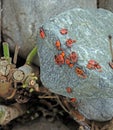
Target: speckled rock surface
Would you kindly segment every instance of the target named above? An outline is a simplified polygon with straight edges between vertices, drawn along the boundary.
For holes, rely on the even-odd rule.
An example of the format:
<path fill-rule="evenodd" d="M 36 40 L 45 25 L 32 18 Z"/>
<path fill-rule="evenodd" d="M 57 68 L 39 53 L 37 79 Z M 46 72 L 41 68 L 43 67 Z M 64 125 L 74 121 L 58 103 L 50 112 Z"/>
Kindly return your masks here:
<path fill-rule="evenodd" d="M 113 37 L 113 13 L 103 9 L 94 9 L 86 10 L 78 8 L 79 9 L 74 9 L 61 14 L 51 19 L 42 26 L 44 30 L 46 35 L 45 39 L 38 38 L 38 45 L 39 49 L 38 52 L 40 60 L 41 74 L 41 79 L 43 84 L 52 91 L 59 94 L 69 97 L 76 97 L 80 102 L 81 100 L 81 105 L 79 105 L 79 111 L 87 118 L 93 120 L 103 121 L 111 119 L 113 116 L 113 69 L 111 69 L 108 63 L 111 59 L 111 55 L 109 47 L 108 35 L 111 34 Z M 65 51 L 66 55 L 69 55 L 74 50 L 78 55 L 78 61 L 73 68 L 69 68 L 66 64 L 60 66 L 56 64 L 54 59 L 57 54 L 61 52 L 55 48 L 55 43 L 58 39 L 60 40 L 62 49 Z M 90 59 L 96 60 L 102 68 L 102 73 L 97 70 L 90 70 L 86 67 Z M 75 67 L 80 67 L 84 71 L 88 78 L 82 78 L 78 76 L 75 72 Z M 65 43 L 68 38 L 76 39 L 76 43 L 72 45 L 71 49 L 67 47 Z M 59 31 L 62 27 L 68 29 L 68 33 L 66 35 L 62 35 Z M 68 86 L 72 88 L 72 93 L 66 93 L 66 89 Z"/>
<path fill-rule="evenodd" d="M 56 15 L 62 12 L 75 7 L 88 8 L 96 8 L 96 0 L 60 0 L 62 1 L 56 0 L 2 0 L 2 5 L 3 9 L 2 14 L 2 21 L 3 35 L 4 41 L 7 41 L 10 45 L 10 49 L 14 51 L 15 44 L 19 44 L 20 48 L 19 54 L 23 57 L 25 58 L 32 48 L 37 41 L 37 31 L 40 25 L 41 24 L 45 21 L 51 17 Z M 38 64 L 38 57 L 33 61 L 37 64 Z"/>

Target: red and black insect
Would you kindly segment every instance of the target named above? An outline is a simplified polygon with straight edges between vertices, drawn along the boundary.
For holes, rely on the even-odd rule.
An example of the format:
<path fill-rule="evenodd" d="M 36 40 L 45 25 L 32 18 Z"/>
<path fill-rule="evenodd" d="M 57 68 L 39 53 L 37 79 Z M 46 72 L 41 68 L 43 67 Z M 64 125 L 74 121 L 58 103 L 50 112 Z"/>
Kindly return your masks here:
<path fill-rule="evenodd" d="M 55 55 L 55 62 L 56 64 L 61 66 L 62 65 L 65 63 L 64 54 L 63 56 L 61 52 L 60 54 Z"/>
<path fill-rule="evenodd" d="M 90 69 L 97 69 L 98 71 L 102 71 L 101 68 L 101 67 L 97 61 L 96 63 L 96 61 L 91 59 L 91 60 L 88 61 L 87 68 Z"/>
<path fill-rule="evenodd" d="M 43 40 L 46 36 L 45 32 L 43 28 L 43 27 L 40 27 L 40 36 Z"/>
<path fill-rule="evenodd" d="M 63 29 L 60 30 L 60 32 L 63 36 L 64 35 L 68 33 L 68 30 L 63 28 Z"/>
<path fill-rule="evenodd" d="M 63 50 L 61 48 L 61 44 L 60 40 L 56 40 L 56 41 L 55 45 L 58 50 Z"/>
<path fill-rule="evenodd" d="M 69 100 L 73 103 L 74 103 L 78 100 L 76 98 L 72 98 Z"/>
<path fill-rule="evenodd" d="M 77 42 L 75 41 L 77 40 L 73 40 L 70 38 L 66 40 L 66 46 L 70 48 L 71 46 L 72 48 L 73 43 Z"/>
<path fill-rule="evenodd" d="M 72 63 L 76 63 L 78 60 L 78 56 L 76 52 L 72 52 L 69 56 L 70 59 Z"/>
<path fill-rule="evenodd" d="M 65 57 L 65 52 L 63 50 L 60 54 L 64 57 Z"/>
<path fill-rule="evenodd" d="M 71 69 L 77 61 L 78 60 L 78 56 L 76 52 L 71 52 L 73 53 L 69 54 L 69 56 L 65 58 L 65 62 Z"/>
<path fill-rule="evenodd" d="M 82 68 L 76 67 L 75 69 L 75 73 L 76 73 L 78 77 L 85 78 L 87 78 L 87 76 L 84 71 L 85 70 L 80 69 Z"/>
<path fill-rule="evenodd" d="M 65 61 L 65 62 L 67 65 L 71 64 L 70 58 L 66 58 Z"/>
<path fill-rule="evenodd" d="M 71 69 L 74 65 L 73 62 L 72 64 L 70 58 L 68 57 L 66 59 L 65 57 L 65 62 Z"/>
<path fill-rule="evenodd" d="M 71 87 L 67 87 L 66 89 L 67 93 L 72 93 L 72 91 Z"/>

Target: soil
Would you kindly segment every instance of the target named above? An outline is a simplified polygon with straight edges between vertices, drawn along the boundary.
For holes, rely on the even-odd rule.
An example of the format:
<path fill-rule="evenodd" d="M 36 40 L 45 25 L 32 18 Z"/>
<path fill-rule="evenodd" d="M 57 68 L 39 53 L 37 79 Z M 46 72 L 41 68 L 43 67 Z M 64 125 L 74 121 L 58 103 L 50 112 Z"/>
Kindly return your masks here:
<path fill-rule="evenodd" d="M 74 123 L 69 124 L 66 126 L 62 121 L 58 120 L 54 121 L 55 122 L 50 122 L 46 119 L 42 117 L 42 118 L 37 119 L 33 121 L 31 121 L 27 123 L 23 124 L 17 123 L 17 126 L 16 124 L 12 130 L 75 130 L 75 127 L 77 130 L 77 124 L 72 124 Z"/>

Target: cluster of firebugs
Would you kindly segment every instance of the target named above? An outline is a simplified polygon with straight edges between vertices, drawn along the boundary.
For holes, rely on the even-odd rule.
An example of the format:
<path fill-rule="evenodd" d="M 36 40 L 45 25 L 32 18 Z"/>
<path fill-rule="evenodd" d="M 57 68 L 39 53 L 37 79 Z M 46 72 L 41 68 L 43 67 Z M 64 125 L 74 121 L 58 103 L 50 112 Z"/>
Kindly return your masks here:
<path fill-rule="evenodd" d="M 78 54 L 75 52 L 74 51 L 72 52 L 67 56 L 64 50 L 62 49 L 60 40 L 58 40 L 60 39 L 56 40 L 55 45 L 56 49 L 60 52 L 59 54 L 55 55 L 54 60 L 57 65 L 61 66 L 65 64 L 68 65 L 69 68 L 73 68 L 74 66 L 74 64 L 76 64 L 78 60 Z M 103 71 L 101 69 L 101 67 L 98 62 L 92 59 L 91 58 L 88 62 L 87 66 L 85 66 L 89 69 L 95 69 L 99 71 L 99 72 Z M 84 71 L 84 69 L 83 71 L 80 67 L 76 67 L 75 69 L 75 73 L 76 73 L 78 77 L 85 78 L 87 78 L 87 76 Z M 70 38 L 65 41 L 65 45 L 69 48 L 71 48 L 73 45 L 74 44 L 76 43 L 76 40 L 74 40 Z M 40 36 L 43 40 L 46 36 L 46 35 L 42 26 L 40 29 Z M 62 35 L 66 35 L 68 33 L 68 29 L 62 28 L 63 29 L 59 30 L 59 33 Z M 72 91 L 71 87 L 67 87 L 66 90 L 68 93 L 72 93 Z M 71 101 L 74 102 L 77 100 L 74 98 L 72 98 Z"/>

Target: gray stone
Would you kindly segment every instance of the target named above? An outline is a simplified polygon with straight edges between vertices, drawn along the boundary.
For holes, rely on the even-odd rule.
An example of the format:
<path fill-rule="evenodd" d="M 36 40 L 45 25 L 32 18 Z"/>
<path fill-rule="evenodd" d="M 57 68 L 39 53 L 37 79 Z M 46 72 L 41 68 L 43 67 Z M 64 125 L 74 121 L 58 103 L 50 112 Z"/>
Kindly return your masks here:
<path fill-rule="evenodd" d="M 71 130 L 69 128 L 60 121 L 56 120 L 55 122 L 50 122 L 43 118 L 41 118 L 39 119 L 22 124 L 24 125 L 20 124 L 18 124 L 12 129 L 15 130 Z"/>
<path fill-rule="evenodd" d="M 105 121 L 111 119 L 113 116 L 113 70 L 108 64 L 111 60 L 111 55 L 109 47 L 108 35 L 113 35 L 113 13 L 103 9 L 90 9 L 86 10 L 78 8 L 79 9 L 75 8 L 59 15 L 51 19 L 42 26 L 44 30 L 46 35 L 45 39 L 41 39 L 38 33 L 38 45 L 39 49 L 38 52 L 40 60 L 41 76 L 41 80 L 45 87 L 49 88 L 52 92 L 72 98 L 73 97 L 77 98 L 78 102 L 81 102 L 79 106 L 79 111 L 87 118 L 91 120 Z M 58 39 L 60 40 L 62 49 L 65 50 L 66 54 L 67 55 L 74 51 L 78 54 L 78 61 L 73 68 L 69 68 L 66 64 L 60 66 L 56 64 L 54 59 L 57 54 L 61 52 L 55 48 L 55 43 Z M 97 70 L 90 70 L 86 67 L 90 59 L 96 60 L 102 68 L 102 73 Z M 78 76 L 75 72 L 75 67 L 80 67 L 84 71 L 88 78 L 82 78 Z M 65 42 L 67 38 L 71 38 L 77 40 L 71 48 L 66 47 Z M 68 34 L 64 35 L 61 35 L 59 29 L 64 28 L 68 29 Z M 72 93 L 66 93 L 66 89 L 68 86 L 72 88 Z"/>
<path fill-rule="evenodd" d="M 46 20 L 49 18 L 58 14 L 69 9 L 71 9 L 75 7 L 90 8 L 96 8 L 96 0 L 60 0 L 62 1 L 56 0 L 14 0 L 3 0 L 3 26 L 3 34 L 4 40 L 8 42 L 10 45 L 10 49 L 13 50 L 14 50 L 15 44 L 19 44 L 20 48 L 20 52 L 19 54 L 25 58 L 30 51 L 33 47 L 37 40 L 36 35 L 37 37 L 37 31 L 40 25 L 41 24 Z M 38 59 L 37 57 L 34 61 L 38 64 Z"/>
<path fill-rule="evenodd" d="M 113 0 L 98 0 L 99 2 L 99 8 L 103 8 L 109 10 L 113 12 Z"/>

